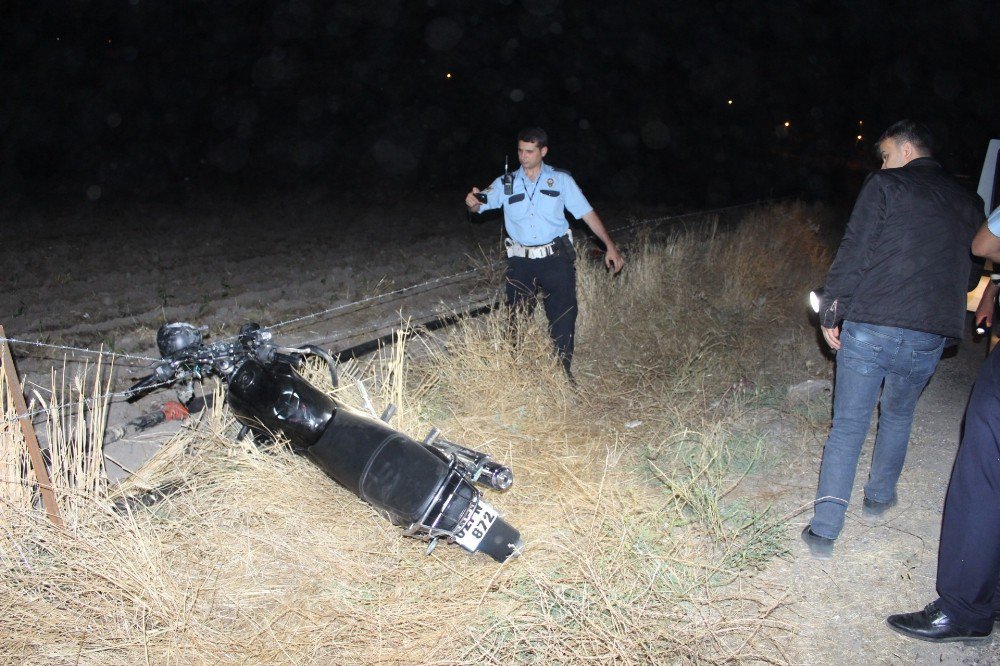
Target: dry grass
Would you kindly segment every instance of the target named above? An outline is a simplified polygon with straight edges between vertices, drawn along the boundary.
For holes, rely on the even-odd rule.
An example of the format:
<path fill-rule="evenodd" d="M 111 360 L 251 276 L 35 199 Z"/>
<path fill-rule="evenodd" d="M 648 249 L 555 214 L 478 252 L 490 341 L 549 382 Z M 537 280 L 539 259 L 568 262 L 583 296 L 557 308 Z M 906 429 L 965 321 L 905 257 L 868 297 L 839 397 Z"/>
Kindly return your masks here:
<path fill-rule="evenodd" d="M 400 410 L 392 424 L 419 439 L 434 424 L 451 440 L 490 452 L 516 470 L 513 490 L 488 497 L 523 534 L 525 553 L 503 566 L 445 545 L 424 556 L 424 548 L 279 443 L 265 451 L 234 439 L 235 425 L 225 408 L 205 415 L 168 443 L 132 480 L 131 492 L 160 485 L 173 491 L 151 508 L 135 503 L 118 513 L 102 485 L 74 486 L 76 520 L 57 531 L 20 496 L 4 496 L 5 530 L 0 541 L 0 652 L 13 663 L 365 663 L 783 663 L 782 638 L 792 629 L 773 619 L 780 602 L 732 584 L 782 550 L 781 523 L 739 493 L 739 481 L 767 457 L 747 425 L 757 394 L 751 385 L 766 368 L 758 347 L 816 278 L 818 247 L 807 209 L 792 205 L 761 210 L 733 231 L 681 232 L 664 245 L 638 240 L 630 247 L 628 270 L 612 280 L 597 266 L 579 261 L 581 312 L 576 370 L 583 388 L 572 391 L 552 356 L 540 315 L 523 325 L 514 345 L 501 314 L 462 322 L 442 337 L 423 338 L 419 363 L 398 343 L 368 363 L 342 367 L 341 401 L 378 412 L 391 402 Z M 3 430 L 4 471 L 16 475 L 15 435 Z M 307 370 L 310 380 L 330 388 L 322 367 Z"/>
<path fill-rule="evenodd" d="M 3 448 L 0 457 L 0 501 L 5 505 L 24 507 L 32 506 L 34 499 L 35 478 L 31 467 L 27 448 L 15 405 L 12 399 L 6 372 L 0 372 L 0 405 L 3 419 L 0 423 L 0 444 Z M 19 385 L 16 390 L 23 390 Z"/>

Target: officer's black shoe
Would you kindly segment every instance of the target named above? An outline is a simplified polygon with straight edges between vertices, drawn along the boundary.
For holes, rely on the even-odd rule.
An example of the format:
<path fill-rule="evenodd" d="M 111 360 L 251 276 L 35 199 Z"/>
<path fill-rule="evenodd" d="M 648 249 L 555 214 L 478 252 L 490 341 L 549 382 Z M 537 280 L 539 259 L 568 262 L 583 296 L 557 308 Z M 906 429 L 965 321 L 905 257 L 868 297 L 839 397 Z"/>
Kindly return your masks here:
<path fill-rule="evenodd" d="M 982 632 L 969 630 L 959 626 L 937 606 L 936 602 L 932 602 L 919 612 L 890 615 L 886 621 L 890 628 L 908 637 L 936 643 L 961 641 L 966 642 L 980 642 L 989 639 L 991 631 Z"/>

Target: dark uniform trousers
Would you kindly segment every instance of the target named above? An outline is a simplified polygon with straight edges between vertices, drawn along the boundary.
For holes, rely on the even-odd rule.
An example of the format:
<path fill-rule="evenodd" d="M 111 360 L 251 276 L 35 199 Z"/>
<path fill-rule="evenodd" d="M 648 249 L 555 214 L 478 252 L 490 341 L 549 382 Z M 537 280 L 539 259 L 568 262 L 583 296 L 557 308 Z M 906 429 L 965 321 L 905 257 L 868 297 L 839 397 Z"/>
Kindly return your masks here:
<path fill-rule="evenodd" d="M 938 606 L 957 624 L 968 629 L 987 632 L 992 629 L 995 614 L 1000 613 L 1000 594 L 997 590 L 1000 579 L 1000 351 L 994 350 L 988 357 L 979 372 L 966 412 L 964 433 L 954 466 L 944 506 L 937 573 Z"/>
<path fill-rule="evenodd" d="M 569 372 L 574 350 L 574 330 L 578 311 L 575 268 L 572 255 L 561 248 L 558 253 L 547 257 L 535 259 L 520 257 L 508 257 L 506 292 L 507 305 L 516 313 L 524 312 L 529 315 L 534 311 L 537 291 L 541 293 L 551 336 L 565 371 Z"/>

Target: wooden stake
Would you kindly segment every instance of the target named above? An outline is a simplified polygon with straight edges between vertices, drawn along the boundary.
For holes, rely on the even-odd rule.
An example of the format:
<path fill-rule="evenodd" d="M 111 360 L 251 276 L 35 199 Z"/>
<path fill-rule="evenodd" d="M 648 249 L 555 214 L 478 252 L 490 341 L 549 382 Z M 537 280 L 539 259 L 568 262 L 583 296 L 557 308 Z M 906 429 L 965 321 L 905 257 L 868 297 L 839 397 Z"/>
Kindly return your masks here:
<path fill-rule="evenodd" d="M 6 341 L 6 335 L 1 324 L 0 333 L 2 352 L 2 358 L 0 362 L 5 373 L 16 411 L 21 415 L 19 419 L 27 446 L 30 459 L 41 493 L 44 507 L 51 522 L 58 527 L 62 527 L 63 523 L 37 438 L 32 424 L 27 414 L 27 409 L 21 389 L 21 384 L 13 364 L 13 359 Z"/>

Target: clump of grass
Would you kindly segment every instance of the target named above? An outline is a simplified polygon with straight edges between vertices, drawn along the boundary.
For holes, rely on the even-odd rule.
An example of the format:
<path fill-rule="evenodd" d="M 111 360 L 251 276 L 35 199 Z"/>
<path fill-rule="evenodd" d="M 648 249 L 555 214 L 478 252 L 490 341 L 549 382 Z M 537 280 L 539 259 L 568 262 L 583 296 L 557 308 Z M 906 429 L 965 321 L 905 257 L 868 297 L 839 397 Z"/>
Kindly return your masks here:
<path fill-rule="evenodd" d="M 36 434 L 44 445 L 49 478 L 60 512 L 69 529 L 74 527 L 79 509 L 107 493 L 107 478 L 104 466 L 102 447 L 109 404 L 110 370 L 107 374 L 100 359 L 95 366 L 86 365 L 71 377 L 67 377 L 65 365 L 59 374 L 53 369 L 51 376 L 51 389 L 44 393 L 36 389 L 30 411 L 40 411 L 46 416 L 42 431 Z M 12 510 L 29 509 L 39 503 L 38 481 L 30 464 L 24 439 L 10 395 L 5 373 L 0 373 L 0 388 L 6 417 L 0 431 L 3 498 Z"/>
<path fill-rule="evenodd" d="M 102 357 L 98 357 L 98 364 L 92 368 L 87 364 L 78 374 L 73 375 L 68 386 L 65 366 L 62 373 L 52 372 L 52 389 L 47 399 L 36 393 L 39 404 L 49 413 L 46 422 L 46 436 L 50 458 L 50 476 L 60 508 L 70 525 L 75 524 L 82 506 L 107 494 L 107 479 L 103 455 L 103 442 L 109 402 L 111 372 L 103 373 Z"/>

